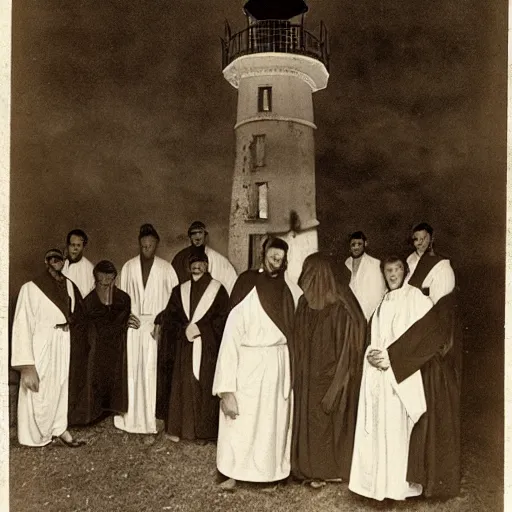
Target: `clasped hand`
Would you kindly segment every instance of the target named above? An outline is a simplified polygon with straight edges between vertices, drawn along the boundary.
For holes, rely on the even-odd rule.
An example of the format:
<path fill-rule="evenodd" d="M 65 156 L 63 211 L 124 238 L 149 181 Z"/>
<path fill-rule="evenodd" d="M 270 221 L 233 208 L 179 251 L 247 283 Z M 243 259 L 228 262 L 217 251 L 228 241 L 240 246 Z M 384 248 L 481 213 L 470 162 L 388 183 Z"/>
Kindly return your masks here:
<path fill-rule="evenodd" d="M 200 336 L 200 331 L 198 327 L 195 323 L 188 325 L 185 331 L 185 334 L 189 342 L 193 342 L 196 338 Z"/>
<path fill-rule="evenodd" d="M 367 355 L 367 359 L 370 364 L 374 367 L 380 370 L 386 370 L 389 368 L 390 364 L 389 356 L 386 350 L 374 349 L 370 349 Z"/>

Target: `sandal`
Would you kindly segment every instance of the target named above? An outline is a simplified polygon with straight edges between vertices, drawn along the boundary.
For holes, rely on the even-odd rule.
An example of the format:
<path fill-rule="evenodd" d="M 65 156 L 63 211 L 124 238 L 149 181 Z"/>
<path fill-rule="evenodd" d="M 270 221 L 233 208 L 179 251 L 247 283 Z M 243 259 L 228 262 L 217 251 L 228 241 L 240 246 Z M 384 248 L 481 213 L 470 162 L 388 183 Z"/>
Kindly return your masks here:
<path fill-rule="evenodd" d="M 67 441 L 60 436 L 54 436 L 52 439 L 52 444 L 56 446 L 65 446 L 71 448 L 76 448 L 82 446 L 86 444 L 85 441 L 80 441 L 73 439 L 71 441 Z"/>

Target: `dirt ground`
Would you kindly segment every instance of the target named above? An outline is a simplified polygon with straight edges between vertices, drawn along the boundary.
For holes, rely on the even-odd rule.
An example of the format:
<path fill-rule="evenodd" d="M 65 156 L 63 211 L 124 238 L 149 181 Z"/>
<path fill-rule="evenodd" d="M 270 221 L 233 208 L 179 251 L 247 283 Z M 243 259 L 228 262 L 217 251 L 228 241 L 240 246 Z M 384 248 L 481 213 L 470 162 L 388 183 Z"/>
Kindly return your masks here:
<path fill-rule="evenodd" d="M 87 445 L 78 449 L 50 447 L 32 449 L 19 446 L 15 436 L 15 429 L 11 429 L 11 512 L 80 511 L 106 512 L 181 511 L 193 512 L 208 511 L 291 511 L 319 512 L 378 510 L 457 511 L 503 511 L 503 488 L 502 373 L 496 357 L 489 357 L 485 350 L 465 354 L 462 431 L 463 435 L 463 471 L 462 492 L 458 498 L 444 502 L 432 502 L 421 498 L 399 503 L 386 501 L 381 503 L 361 498 L 349 492 L 346 483 L 331 484 L 319 490 L 293 483 L 280 486 L 274 490 L 264 490 L 255 485 L 243 484 L 233 493 L 220 492 L 216 487 L 215 445 L 201 446 L 186 442 L 175 444 L 164 436 L 158 436 L 152 445 L 144 442 L 145 436 L 130 435 L 116 430 L 110 417 L 93 427 L 72 431 L 74 435 L 87 441 Z"/>

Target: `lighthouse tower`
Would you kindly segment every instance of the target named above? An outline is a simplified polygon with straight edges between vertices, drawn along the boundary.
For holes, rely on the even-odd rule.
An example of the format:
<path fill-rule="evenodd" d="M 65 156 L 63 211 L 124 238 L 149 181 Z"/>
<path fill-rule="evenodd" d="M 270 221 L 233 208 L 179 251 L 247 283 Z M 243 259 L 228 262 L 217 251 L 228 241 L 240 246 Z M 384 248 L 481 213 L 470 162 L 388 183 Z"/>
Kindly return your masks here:
<path fill-rule="evenodd" d="M 249 0 L 244 6 L 247 22 L 245 29 L 233 35 L 226 21 L 226 37 L 222 40 L 223 54 L 223 73 L 226 80 L 238 90 L 238 104 L 235 128 L 236 142 L 236 154 L 232 187 L 228 251 L 230 260 L 238 272 L 260 266 L 261 245 L 268 234 L 276 235 L 286 240 L 290 246 L 288 271 L 290 279 L 297 281 L 306 256 L 318 250 L 315 186 L 315 170 L 314 121 L 312 93 L 326 87 L 328 79 L 328 47 L 326 30 L 322 22 L 318 38 L 304 28 L 304 15 L 308 8 L 303 0 Z"/>

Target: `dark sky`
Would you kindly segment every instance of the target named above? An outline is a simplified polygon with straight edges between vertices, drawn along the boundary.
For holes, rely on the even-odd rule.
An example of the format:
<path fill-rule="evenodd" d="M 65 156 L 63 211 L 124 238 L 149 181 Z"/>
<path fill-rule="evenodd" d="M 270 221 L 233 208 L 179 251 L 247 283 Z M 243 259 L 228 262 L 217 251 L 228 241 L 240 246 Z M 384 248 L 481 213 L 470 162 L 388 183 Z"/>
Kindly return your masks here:
<path fill-rule="evenodd" d="M 129 1 L 125 0 L 84 1 L 28 0 L 13 3 L 13 62 L 11 204 L 11 293 L 40 270 L 45 249 L 63 243 L 66 232 L 75 227 L 86 229 L 91 239 L 88 255 L 93 260 L 110 258 L 119 266 L 136 253 L 139 224 L 152 221 L 162 236 L 161 256 L 168 258 L 185 243 L 183 237 L 190 222 L 198 217 L 208 223 L 213 247 L 226 251 L 231 179 L 234 156 L 235 91 L 222 77 L 220 43 L 226 17 L 234 30 L 244 28 L 243 2 L 236 0 Z M 319 0 L 309 2 L 308 26 L 313 32 L 324 19 L 330 32 L 331 72 L 328 88 L 315 94 L 318 211 L 322 247 L 345 255 L 347 234 L 359 228 L 367 232 L 375 255 L 404 250 L 409 226 L 424 219 L 435 225 L 438 250 L 452 257 L 467 297 L 476 291 L 486 307 L 503 302 L 505 213 L 507 5 L 505 1 L 459 0 L 365 0 L 359 1 Z M 484 270 L 495 281 L 476 284 L 472 277 Z"/>

